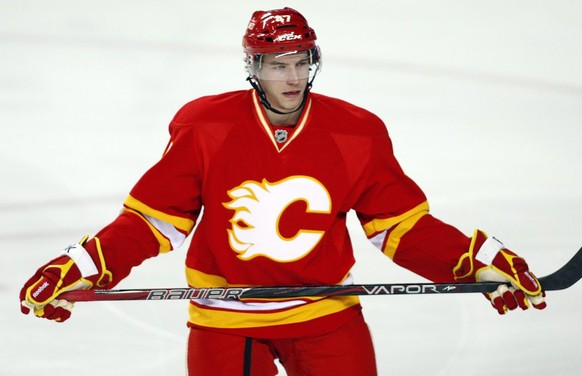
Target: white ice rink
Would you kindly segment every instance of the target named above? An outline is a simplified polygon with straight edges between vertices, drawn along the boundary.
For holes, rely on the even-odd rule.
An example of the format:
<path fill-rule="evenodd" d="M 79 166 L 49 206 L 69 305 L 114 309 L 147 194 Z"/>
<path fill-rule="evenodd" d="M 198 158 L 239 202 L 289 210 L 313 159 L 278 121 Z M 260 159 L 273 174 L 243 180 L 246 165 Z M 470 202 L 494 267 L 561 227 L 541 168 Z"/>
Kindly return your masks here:
<path fill-rule="evenodd" d="M 128 191 L 145 170 L 159 158 L 168 139 L 167 124 L 180 106 L 199 96 L 246 88 L 240 40 L 252 11 L 289 5 L 301 11 L 315 27 L 323 53 L 323 71 L 315 82 L 314 91 L 348 100 L 375 112 L 386 122 L 401 164 L 428 194 L 433 214 L 470 235 L 475 227 L 482 228 L 525 256 L 534 272 L 545 276 L 566 262 L 582 244 L 582 5 L 579 1 L 345 0 L 114 1 L 58 1 L 0 0 L 0 375 L 152 375 L 184 375 L 187 302 L 141 302 L 77 303 L 71 321 L 59 324 L 20 314 L 18 296 L 21 286 L 39 266 L 56 255 L 62 247 L 96 231 L 114 219 Z M 582 282 L 568 290 L 548 293 L 546 311 L 515 312 L 500 318 L 481 295 L 373 297 L 361 299 L 375 342 L 380 375 L 582 375 Z M 380 255 L 366 240 L 352 217 L 351 225 L 358 261 L 354 271 L 357 283 L 424 281 Z M 130 288 L 183 286 L 184 248 L 146 262 L 117 287 Z"/>

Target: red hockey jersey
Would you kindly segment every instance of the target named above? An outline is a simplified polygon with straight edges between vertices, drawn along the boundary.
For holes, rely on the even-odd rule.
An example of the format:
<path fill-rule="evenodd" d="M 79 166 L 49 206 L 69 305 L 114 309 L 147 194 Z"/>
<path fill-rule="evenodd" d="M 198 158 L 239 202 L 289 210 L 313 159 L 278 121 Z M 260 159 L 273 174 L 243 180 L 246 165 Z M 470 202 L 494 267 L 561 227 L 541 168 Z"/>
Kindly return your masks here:
<path fill-rule="evenodd" d="M 193 235 L 186 257 L 187 284 L 195 287 L 255 285 L 272 286 L 350 284 L 354 256 L 346 224 L 346 215 L 351 209 L 356 212 L 366 234 L 379 249 L 399 264 L 433 281 L 453 281 L 452 269 L 469 246 L 469 239 L 454 228 L 432 217 L 424 193 L 402 170 L 394 156 L 386 127 L 379 118 L 365 110 L 337 99 L 310 93 L 298 123 L 293 127 L 272 127 L 253 89 L 205 97 L 187 103 L 175 116 L 170 125 L 171 141 L 161 160 L 143 175 L 126 200 L 124 212 L 111 224 L 98 233 L 108 266 L 117 282 L 128 274 L 131 268 L 149 257 L 178 248 L 192 231 Z M 349 320 L 360 308 L 358 297 L 307 297 L 286 299 L 231 301 L 195 299 L 190 302 L 190 325 L 254 336 L 285 337 L 315 334 L 331 330 Z"/>

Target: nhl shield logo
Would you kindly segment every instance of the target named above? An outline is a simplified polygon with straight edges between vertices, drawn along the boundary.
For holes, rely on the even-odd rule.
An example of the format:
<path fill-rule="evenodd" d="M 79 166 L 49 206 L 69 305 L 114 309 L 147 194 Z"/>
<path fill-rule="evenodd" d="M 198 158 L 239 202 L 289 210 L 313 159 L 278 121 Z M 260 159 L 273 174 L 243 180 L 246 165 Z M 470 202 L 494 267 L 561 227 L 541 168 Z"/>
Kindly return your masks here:
<path fill-rule="evenodd" d="M 279 143 L 284 143 L 286 142 L 288 138 L 288 134 L 287 130 L 285 130 L 279 129 L 281 130 L 276 130 L 274 134 L 275 140 Z"/>

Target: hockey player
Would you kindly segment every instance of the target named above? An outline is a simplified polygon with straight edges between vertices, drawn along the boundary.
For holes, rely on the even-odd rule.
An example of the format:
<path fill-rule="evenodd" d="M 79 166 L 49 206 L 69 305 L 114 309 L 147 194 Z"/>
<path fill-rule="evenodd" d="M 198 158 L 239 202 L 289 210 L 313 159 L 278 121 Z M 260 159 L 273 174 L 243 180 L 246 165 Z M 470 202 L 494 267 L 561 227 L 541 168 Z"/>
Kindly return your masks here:
<path fill-rule="evenodd" d="M 338 99 L 310 92 L 321 65 L 321 52 L 316 43 L 316 34 L 302 15 L 290 8 L 254 12 L 242 39 L 251 89 L 200 98 L 186 104 L 170 122 L 170 142 L 161 160 L 143 175 L 127 197 L 121 215 L 95 235 L 67 248 L 63 253 L 40 268 L 25 284 L 20 295 L 21 312 L 61 322 L 69 319 L 73 303 L 58 298 L 63 291 L 114 287 L 145 259 L 179 248 L 197 224 L 186 257 L 186 279 L 191 287 L 350 284 L 354 256 L 346 226 L 346 213 L 354 209 L 369 240 L 397 264 L 435 282 L 472 281 L 501 281 L 511 283 L 486 296 L 499 314 L 518 308 L 545 308 L 542 288 L 523 259 L 504 247 L 502 243 L 477 229 L 470 238 L 430 214 L 426 196 L 402 170 L 395 158 L 385 124 L 374 114 Z M 190 375 L 276 375 L 274 359 L 278 357 L 289 375 L 376 375 L 373 344 L 357 297 L 306 297 L 289 299 L 228 301 L 197 299 L 189 301 L 189 336 L 187 362 Z"/>

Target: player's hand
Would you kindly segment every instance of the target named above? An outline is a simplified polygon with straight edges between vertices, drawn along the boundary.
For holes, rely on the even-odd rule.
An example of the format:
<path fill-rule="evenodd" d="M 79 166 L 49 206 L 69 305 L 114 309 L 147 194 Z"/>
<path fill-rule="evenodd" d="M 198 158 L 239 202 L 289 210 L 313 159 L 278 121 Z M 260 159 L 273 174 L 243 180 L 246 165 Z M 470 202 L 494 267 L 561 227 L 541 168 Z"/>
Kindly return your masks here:
<path fill-rule="evenodd" d="M 63 250 L 63 254 L 44 265 L 26 282 L 20 293 L 20 307 L 22 313 L 27 314 L 31 311 L 38 317 L 61 322 L 66 321 L 70 316 L 74 303 L 57 298 L 62 293 L 66 291 L 91 288 L 96 284 L 103 287 L 111 278 L 111 273 L 106 270 L 99 245 L 97 254 L 98 264 L 95 263 L 92 257 L 83 246 L 87 238 L 85 238 L 78 244 L 72 245 Z"/>
<path fill-rule="evenodd" d="M 546 308 L 545 295 L 538 280 L 530 270 L 525 260 L 506 248 L 496 238 L 488 238 L 482 231 L 476 231 L 470 250 L 461 259 L 455 270 L 455 274 L 458 280 L 465 280 L 472 276 L 475 281 L 490 281 L 503 283 L 494 292 L 485 294 L 499 314 L 504 314 L 509 310 L 513 310 L 519 307 L 524 310 L 528 309 L 531 305 L 538 310 Z"/>

